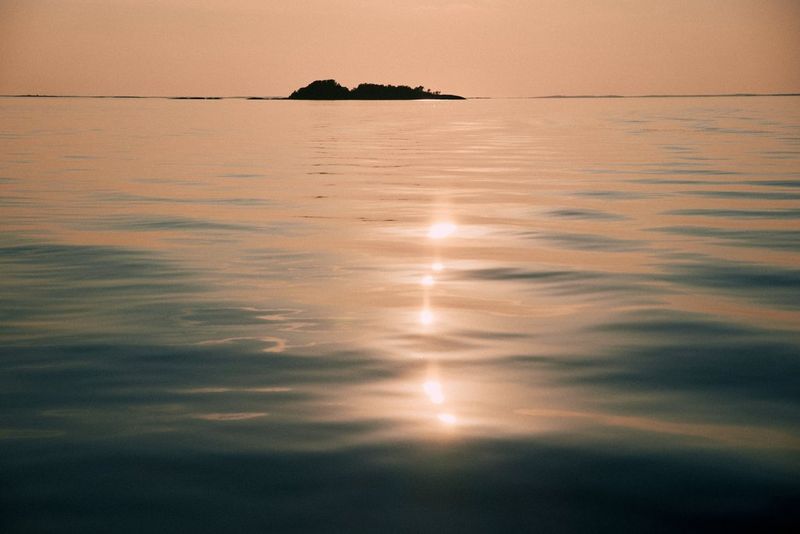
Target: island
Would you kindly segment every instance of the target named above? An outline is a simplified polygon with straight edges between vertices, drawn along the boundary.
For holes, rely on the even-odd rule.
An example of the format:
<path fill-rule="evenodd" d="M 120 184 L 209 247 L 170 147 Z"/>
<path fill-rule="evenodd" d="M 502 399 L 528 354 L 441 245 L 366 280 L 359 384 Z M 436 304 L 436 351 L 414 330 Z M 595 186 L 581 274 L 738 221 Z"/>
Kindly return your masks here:
<path fill-rule="evenodd" d="M 464 100 L 462 96 L 447 94 L 442 94 L 438 91 L 432 91 L 420 86 L 414 88 L 403 85 L 385 85 L 370 83 L 362 83 L 351 90 L 332 79 L 327 80 L 318 80 L 293 92 L 288 98 L 300 100 L 407 100 L 428 99 L 451 100 Z"/>

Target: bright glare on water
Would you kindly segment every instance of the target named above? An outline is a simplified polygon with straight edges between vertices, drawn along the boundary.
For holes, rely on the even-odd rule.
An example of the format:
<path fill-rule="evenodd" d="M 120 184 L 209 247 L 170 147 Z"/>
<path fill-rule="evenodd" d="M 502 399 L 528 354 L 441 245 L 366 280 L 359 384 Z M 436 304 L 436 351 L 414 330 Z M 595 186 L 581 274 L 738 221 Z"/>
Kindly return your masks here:
<path fill-rule="evenodd" d="M 19 531 L 120 532 L 376 532 L 670 531 L 741 528 L 772 532 L 800 520 L 800 98 L 580 99 L 576 100 L 473 100 L 461 102 L 353 102 L 0 99 L 0 510 L 7 525 Z"/>
<path fill-rule="evenodd" d="M 442 239 L 450 236 L 456 231 L 456 227 L 453 223 L 447 222 L 439 222 L 441 223 L 436 223 L 431 226 L 428 232 L 428 236 L 432 239 Z"/>

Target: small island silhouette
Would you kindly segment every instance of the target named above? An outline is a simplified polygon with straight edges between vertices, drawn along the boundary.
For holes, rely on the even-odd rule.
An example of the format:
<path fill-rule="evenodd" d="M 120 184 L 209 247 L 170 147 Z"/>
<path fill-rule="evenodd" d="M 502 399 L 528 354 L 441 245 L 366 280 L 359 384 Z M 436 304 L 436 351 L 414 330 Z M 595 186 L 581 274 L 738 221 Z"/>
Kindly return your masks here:
<path fill-rule="evenodd" d="M 362 83 L 351 90 L 332 79 L 328 80 L 318 80 L 293 92 L 288 98 L 306 100 L 399 100 L 432 99 L 461 100 L 465 98 L 461 96 L 448 94 L 442 94 L 438 91 L 432 91 L 420 86 L 414 88 L 403 85 L 398 86 L 367 83 Z"/>

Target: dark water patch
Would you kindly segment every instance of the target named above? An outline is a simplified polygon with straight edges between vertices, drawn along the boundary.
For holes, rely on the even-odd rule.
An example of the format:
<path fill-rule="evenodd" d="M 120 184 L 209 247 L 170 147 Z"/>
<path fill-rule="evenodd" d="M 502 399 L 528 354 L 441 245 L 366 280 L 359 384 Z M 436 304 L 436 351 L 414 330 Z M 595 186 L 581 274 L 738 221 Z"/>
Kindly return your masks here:
<path fill-rule="evenodd" d="M 486 269 L 464 270 L 459 273 L 462 277 L 481 280 L 508 281 L 529 280 L 533 281 L 554 282 L 572 282 L 588 280 L 594 280 L 600 277 L 601 274 L 584 271 L 575 271 L 561 270 L 557 271 L 547 270 L 535 271 L 513 268 L 488 268 Z"/>
<path fill-rule="evenodd" d="M 707 157 L 694 155 L 685 155 L 680 157 L 680 159 L 685 161 L 692 162 L 705 162 L 716 161 L 716 158 Z"/>
<path fill-rule="evenodd" d="M 579 250 L 592 251 L 617 252 L 628 252 L 641 250 L 646 248 L 646 243 L 641 241 L 613 237 L 606 235 L 559 232 L 527 232 L 523 234 L 526 237 L 536 239 L 544 239 L 560 247 Z"/>
<path fill-rule="evenodd" d="M 0 206 L 10 207 L 14 207 L 30 205 L 34 202 L 30 199 L 25 197 L 17 196 L 0 196 Z"/>
<path fill-rule="evenodd" d="M 324 452 L 285 452 L 270 450 L 255 452 L 160 450 L 136 443 L 118 451 L 101 442 L 56 450 L 43 446 L 6 446 L 3 460 L 3 522 L 6 532 L 107 532 L 110 526 L 115 532 L 421 532 L 562 532 L 789 531 L 800 523 L 800 493 L 793 476 L 736 459 L 701 453 L 664 452 L 656 450 L 613 451 L 608 447 L 589 448 L 549 441 L 487 439 L 442 445 L 403 442 Z"/>
<path fill-rule="evenodd" d="M 322 354 L 265 353 L 256 339 L 251 343 L 222 343 L 204 346 L 134 345 L 111 344 L 53 345 L 46 344 L 5 346 L 0 350 L 0 451 L 17 441 L 31 442 L 37 435 L 62 436 L 66 440 L 112 444 L 112 450 L 123 451 L 130 443 L 157 438 L 159 451 L 171 447 L 187 451 L 196 445 L 226 450 L 246 448 L 295 450 L 307 447 L 332 449 L 390 427 L 388 420 L 342 418 L 343 404 L 330 401 L 347 389 L 405 376 L 417 362 L 377 360 L 364 353 L 332 350 Z M 64 448 L 63 442 L 55 442 L 51 455 Z"/>
<path fill-rule="evenodd" d="M 180 396 L 184 405 L 175 407 L 178 416 L 187 416 L 197 409 L 196 400 L 186 399 L 185 391 L 213 388 L 227 388 L 233 391 L 281 387 L 324 395 L 326 387 L 341 387 L 397 378 L 406 374 L 417 363 L 409 361 L 379 360 L 364 352 L 340 351 L 312 354 L 264 352 L 265 341 L 255 337 L 236 342 L 178 346 L 145 344 L 80 344 L 14 343 L 0 348 L 0 366 L 2 370 L 0 394 L 4 414 L 21 425 L 36 420 L 40 411 L 55 408 L 122 411 L 133 410 L 138 406 L 146 407 L 174 401 Z M 260 411 L 271 400 L 247 395 L 237 411 Z M 50 430 L 62 430 L 58 421 L 43 421 L 54 426 Z M 107 422 L 117 431 L 125 422 Z M 324 407 L 319 406 L 319 416 L 329 415 Z M 145 420 L 149 414 L 141 413 L 138 418 Z M 286 401 L 284 396 L 274 402 Z"/>
<path fill-rule="evenodd" d="M 0 265 L 7 267 L 21 267 L 19 271 L 13 274 L 22 278 L 45 276 L 52 276 L 55 282 L 60 277 L 69 278 L 74 281 L 83 280 L 109 280 L 148 279 L 172 277 L 177 278 L 187 274 L 168 262 L 158 259 L 150 253 L 117 247 L 85 245 L 68 245 L 49 243 L 13 243 L 0 246 Z"/>
<path fill-rule="evenodd" d="M 267 206 L 272 206 L 276 203 L 272 201 L 264 199 L 248 198 L 224 198 L 222 199 L 207 199 L 200 202 L 203 203 L 213 205 L 224 205 L 247 206 L 256 206 L 260 207 Z"/>
<path fill-rule="evenodd" d="M 102 227 L 125 231 L 145 231 L 149 232 L 168 231 L 231 231 L 235 232 L 248 231 L 258 231 L 260 227 L 235 223 L 227 223 L 173 216 L 150 216 L 146 217 L 130 216 L 115 216 L 101 219 L 97 224 Z"/>
<path fill-rule="evenodd" d="M 800 218 L 800 209 L 788 209 L 774 208 L 776 209 L 764 210 L 712 209 L 681 209 L 662 212 L 666 215 L 687 216 L 714 217 L 737 219 L 795 219 Z"/>
<path fill-rule="evenodd" d="M 673 284 L 712 289 L 724 294 L 742 297 L 764 305 L 793 309 L 800 309 L 800 269 L 792 269 L 762 264 L 733 262 L 716 259 L 709 259 L 705 261 L 699 261 L 670 264 L 663 267 L 668 271 L 662 278 Z"/>
<path fill-rule="evenodd" d="M 800 151 L 790 150 L 771 150 L 767 151 L 761 151 L 760 154 L 765 157 L 770 159 L 789 160 L 795 160 L 800 159 Z"/>
<path fill-rule="evenodd" d="M 287 319 L 298 314 L 300 310 L 292 309 L 265 309 L 238 307 L 203 306 L 205 307 L 194 307 L 181 315 L 181 320 L 207 326 L 234 325 L 238 326 L 245 325 L 256 325 L 287 321 Z"/>
<path fill-rule="evenodd" d="M 668 167 L 657 169 L 644 169 L 637 171 L 637 174 L 673 175 L 686 175 L 709 176 L 728 176 L 741 174 L 740 172 L 727 170 L 692 168 L 684 168 L 688 164 L 684 163 L 684 167 Z"/>
<path fill-rule="evenodd" d="M 656 176 L 667 175 L 690 176 L 734 176 L 743 174 L 734 170 L 715 169 L 701 168 L 707 166 L 709 159 L 703 158 L 685 157 L 679 162 L 666 165 L 662 163 L 641 164 L 631 165 L 632 169 L 590 169 L 582 171 L 593 174 L 624 175 L 652 175 Z"/>
<path fill-rule="evenodd" d="M 795 378 L 800 371 L 800 361 L 797 357 L 800 346 L 796 337 L 791 332 L 763 329 L 731 322 L 723 322 L 695 314 L 670 312 L 648 314 L 640 313 L 598 326 L 596 330 L 617 339 L 617 346 L 607 353 L 606 369 L 581 378 L 583 382 L 606 386 L 613 389 L 658 392 L 694 392 L 721 403 L 724 398 L 763 400 L 800 405 L 800 393 L 796 387 Z"/>
<path fill-rule="evenodd" d="M 624 331 L 632 337 L 621 338 L 623 343 L 628 340 L 650 339 L 654 341 L 668 340 L 678 335 L 686 339 L 704 340 L 736 337 L 743 338 L 751 335 L 758 331 L 748 327 L 715 321 L 701 315 L 693 314 L 683 316 L 675 312 L 649 311 L 637 316 L 630 315 L 615 322 L 606 323 L 598 326 L 596 330 L 615 333 Z"/>
<path fill-rule="evenodd" d="M 250 249 L 243 251 L 243 257 L 249 261 L 260 262 L 263 264 L 275 263 L 288 264 L 302 264 L 309 263 L 319 256 L 310 252 L 300 252 L 274 248 L 258 248 L 256 249 Z"/>
<path fill-rule="evenodd" d="M 197 274 L 149 253 L 116 247 L 20 242 L 10 241 L 0 247 L 0 299 L 3 321 L 0 333 L 4 338 L 23 336 L 45 337 L 63 335 L 63 331 L 73 331 L 71 335 L 79 338 L 88 334 L 87 327 L 119 334 L 119 329 L 166 328 L 173 324 L 179 299 L 204 293 L 209 289 L 200 282 Z"/>
<path fill-rule="evenodd" d="M 99 193 L 93 196 L 102 201 L 144 204 L 182 204 L 205 205 L 228 205 L 262 207 L 273 205 L 273 202 L 264 199 L 250 198 L 192 198 L 170 197 L 158 197 L 142 195 L 136 195 L 118 192 L 112 193 Z"/>
<path fill-rule="evenodd" d="M 652 295 L 667 292 L 666 288 L 657 286 L 651 283 L 655 280 L 644 275 L 633 273 L 616 273 L 597 271 L 559 270 L 533 270 L 504 267 L 454 271 L 453 276 L 458 279 L 505 282 L 525 282 L 533 288 L 556 295 L 577 296 L 612 293 L 621 295 L 636 296 Z"/>
<path fill-rule="evenodd" d="M 696 128 L 701 131 L 711 133 L 718 133 L 739 136 L 769 136 L 774 135 L 774 131 L 764 130 L 743 129 L 727 128 L 708 126 Z"/>
<path fill-rule="evenodd" d="M 762 186 L 769 187 L 782 187 L 793 188 L 800 187 L 800 180 L 755 180 L 753 181 L 742 182 L 748 185 Z"/>
<path fill-rule="evenodd" d="M 569 194 L 573 195 L 612 200 L 638 200 L 647 198 L 653 195 L 649 194 L 646 194 L 638 192 L 634 192 L 614 190 L 586 190 L 584 191 L 576 191 Z"/>
<path fill-rule="evenodd" d="M 589 375 L 597 370 L 602 371 L 605 367 L 605 362 L 596 355 L 592 356 L 580 354 L 512 354 L 499 357 L 490 361 L 468 362 L 458 362 L 462 365 L 471 364 L 481 367 L 488 365 L 501 365 L 513 370 L 521 380 L 527 380 L 527 373 L 545 371 L 553 373 L 552 377 L 556 380 L 566 379 L 569 381 L 576 380 L 576 377 Z"/>
<path fill-rule="evenodd" d="M 678 194 L 692 196 L 711 197 L 715 198 L 736 199 L 779 200 L 796 200 L 800 199 L 800 194 L 795 193 L 781 192 L 747 191 L 719 190 L 695 190 L 693 191 L 679 191 Z"/>
<path fill-rule="evenodd" d="M 224 178 L 244 179 L 263 178 L 267 178 L 267 174 L 249 173 L 230 173 L 219 175 L 219 177 Z"/>
<path fill-rule="evenodd" d="M 508 340 L 523 339 L 529 338 L 531 334 L 519 332 L 505 332 L 482 330 L 459 330 L 454 335 L 460 338 L 484 341 Z"/>
<path fill-rule="evenodd" d="M 645 179 L 635 179 L 627 180 L 625 182 L 646 185 L 718 185 L 724 184 L 726 185 L 730 182 L 721 182 L 718 180 L 705 180 L 699 179 L 695 180 L 685 179 L 673 179 L 651 178 Z"/>
<path fill-rule="evenodd" d="M 588 220 L 624 220 L 625 217 L 603 211 L 587 209 L 573 209 L 565 208 L 548 212 L 548 215 L 558 218 Z"/>
<path fill-rule="evenodd" d="M 650 231 L 661 232 L 692 237 L 712 239 L 724 244 L 737 247 L 760 248 L 766 248 L 780 250 L 800 251 L 800 232 L 789 230 L 735 230 L 698 226 L 668 226 L 648 229 Z"/>
<path fill-rule="evenodd" d="M 654 170 L 657 174 L 661 174 L 666 170 L 671 168 L 684 169 L 688 168 L 691 169 L 696 169 L 705 167 L 708 165 L 700 162 L 708 160 L 693 160 L 685 161 L 689 158 L 681 158 L 681 161 L 666 161 L 650 163 L 639 163 L 634 166 L 641 169 L 645 169 L 645 172 L 649 172 L 649 170 Z"/>

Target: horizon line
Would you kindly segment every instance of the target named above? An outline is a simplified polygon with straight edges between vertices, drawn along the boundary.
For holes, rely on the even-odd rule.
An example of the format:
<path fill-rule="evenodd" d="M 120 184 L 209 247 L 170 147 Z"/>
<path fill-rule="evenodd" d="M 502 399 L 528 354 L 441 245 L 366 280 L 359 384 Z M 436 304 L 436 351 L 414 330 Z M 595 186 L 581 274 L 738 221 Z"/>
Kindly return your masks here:
<path fill-rule="evenodd" d="M 754 97 L 795 97 L 800 96 L 800 92 L 760 93 L 744 92 L 742 93 L 706 93 L 684 94 L 643 94 L 635 95 L 601 94 L 596 95 L 590 94 L 568 95 L 561 94 L 529 96 L 469 96 L 464 98 L 477 100 L 496 99 L 625 99 L 648 98 L 709 98 Z M 251 95 L 229 96 L 191 96 L 187 95 L 177 96 L 155 95 L 88 95 L 66 94 L 2 94 L 0 98 L 61 98 L 104 99 L 159 99 L 182 100 L 291 100 L 286 96 L 265 96 Z"/>

